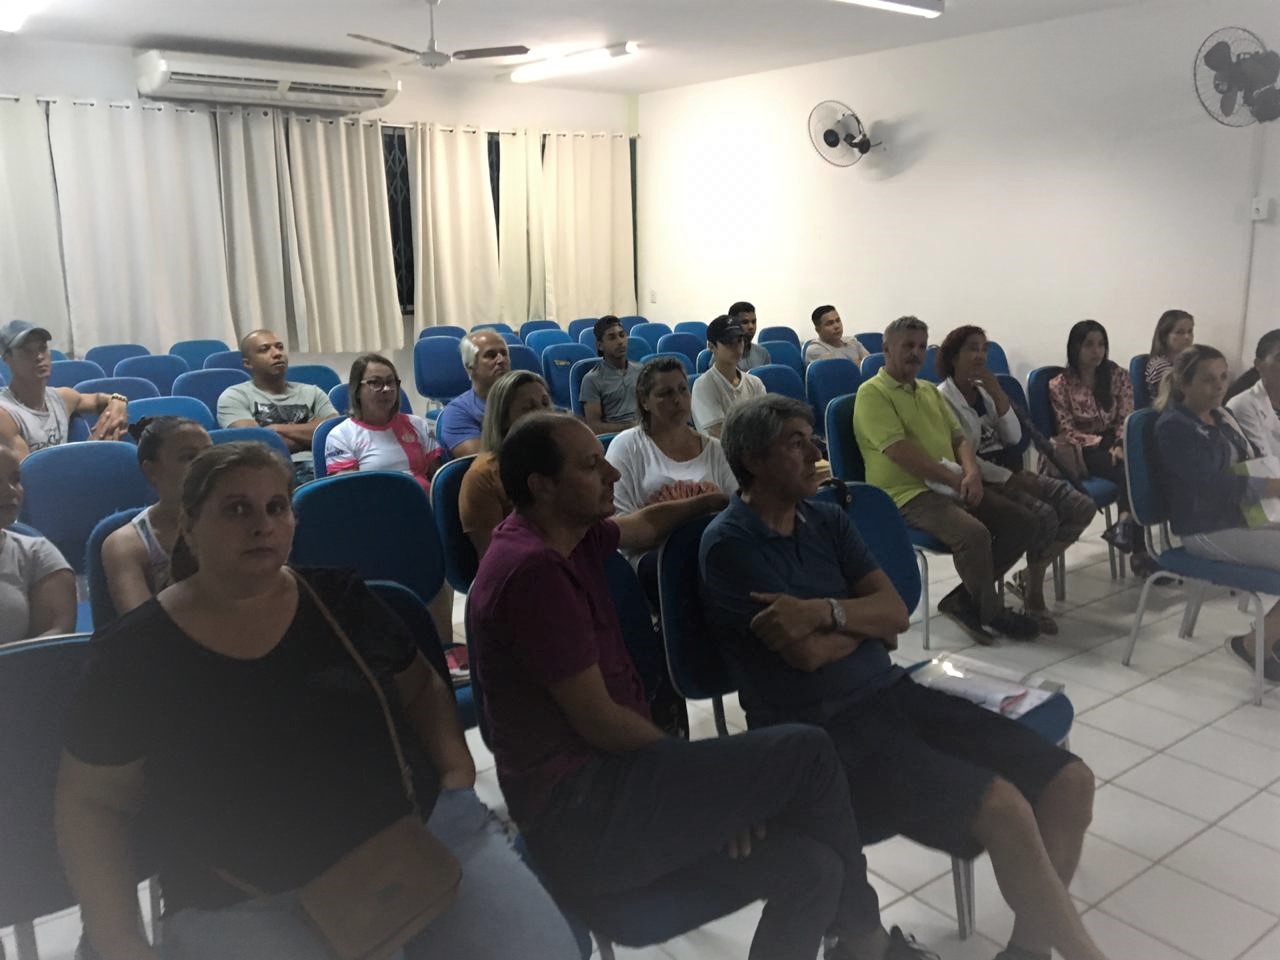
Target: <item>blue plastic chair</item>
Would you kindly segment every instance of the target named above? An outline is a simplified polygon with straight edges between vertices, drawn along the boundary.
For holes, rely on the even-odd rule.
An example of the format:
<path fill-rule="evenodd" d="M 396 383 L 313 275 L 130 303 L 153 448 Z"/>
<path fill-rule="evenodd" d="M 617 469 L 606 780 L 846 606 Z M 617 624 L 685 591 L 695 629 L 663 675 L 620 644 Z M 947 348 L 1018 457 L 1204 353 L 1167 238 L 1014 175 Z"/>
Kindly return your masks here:
<path fill-rule="evenodd" d="M 155 384 L 149 380 L 137 377 L 122 377 L 118 376 L 89 379 L 76 383 L 73 388 L 78 392 L 87 394 L 96 393 L 118 393 L 128 398 L 130 402 L 150 398 L 156 398 L 161 395 Z"/>
<path fill-rule="evenodd" d="M 657 348 L 657 343 L 661 337 L 673 333 L 672 329 L 666 324 L 643 321 L 628 329 L 628 335 L 641 337 Z"/>
<path fill-rule="evenodd" d="M 706 337 L 701 338 L 689 333 L 674 332 L 660 337 L 656 345 L 656 352 L 665 353 L 682 353 L 687 357 L 691 365 L 695 365 L 699 353 L 706 348 Z"/>
<path fill-rule="evenodd" d="M 569 408 L 574 414 L 580 417 L 585 417 L 585 408 L 580 395 L 582 382 L 590 371 L 594 369 L 603 361 L 599 358 L 587 358 L 576 361 L 571 368 L 569 386 L 570 403 Z"/>
<path fill-rule="evenodd" d="M 781 364 L 773 363 L 754 368 L 749 372 L 757 377 L 764 383 L 766 392 L 784 395 L 802 401 L 806 399 L 804 384 L 800 376 L 791 367 Z"/>
<path fill-rule="evenodd" d="M 522 370 L 542 374 L 542 366 L 540 357 L 525 344 L 509 345 L 509 362 L 511 370 Z"/>
<path fill-rule="evenodd" d="M 287 374 L 288 381 L 293 382 L 314 385 L 327 393 L 335 387 L 342 384 L 343 380 L 333 368 L 324 364 L 298 364 L 289 366 Z"/>
<path fill-rule="evenodd" d="M 615 552 L 606 559 L 605 570 L 610 596 L 621 630 L 624 643 L 645 689 L 647 698 L 652 699 L 662 677 L 665 673 L 664 656 L 660 637 L 655 629 L 651 604 L 634 568 L 620 553 Z"/>
<path fill-rule="evenodd" d="M 504 322 L 489 322 L 487 323 L 474 324 L 471 329 L 474 332 L 487 329 L 496 331 L 505 334 L 516 334 L 516 331 L 508 324 Z"/>
<path fill-rule="evenodd" d="M 648 322 L 645 317 L 638 315 L 625 315 L 619 317 L 619 320 L 627 331 L 629 335 L 634 328 L 640 324 Z"/>
<path fill-rule="evenodd" d="M 652 360 L 664 357 L 670 357 L 679 360 L 687 373 L 691 375 L 695 373 L 694 367 L 689 357 L 682 353 L 666 352 L 655 352 L 646 355 L 641 359 L 640 363 L 646 363 Z"/>
<path fill-rule="evenodd" d="M 860 366 L 860 372 L 863 383 L 875 376 L 885 365 L 885 355 L 881 352 L 873 352 L 863 359 Z"/>
<path fill-rule="evenodd" d="M 106 344 L 89 348 L 84 355 L 84 359 L 98 364 L 105 371 L 112 372 L 120 361 L 133 357 L 149 356 L 150 352 L 148 348 L 140 344 L 132 343 L 122 343 L 120 344 Z"/>
<path fill-rule="evenodd" d="M 209 354 L 205 358 L 202 369 L 221 369 L 244 370 L 244 359 L 242 353 L 238 350 L 227 350 Z"/>
<path fill-rule="evenodd" d="M 675 324 L 673 330 L 675 333 L 689 333 L 697 337 L 704 346 L 707 341 L 706 333 L 707 335 L 708 323 L 701 321 L 683 321 Z"/>
<path fill-rule="evenodd" d="M 573 365 L 580 360 L 595 358 L 594 352 L 580 344 L 572 343 L 557 343 L 546 348 L 541 354 L 542 372 L 554 405 L 562 409 L 570 409 L 570 378 Z"/>
<path fill-rule="evenodd" d="M 602 444 L 602 450 L 607 453 L 611 443 L 618 435 L 617 433 L 606 433 L 604 434 L 597 434 L 597 440 Z"/>
<path fill-rule="evenodd" d="M 704 373 L 709 370 L 712 364 L 712 352 L 709 348 L 705 348 L 699 352 L 695 362 L 695 373 L 700 374 Z"/>
<path fill-rule="evenodd" d="M 1129 363 L 1128 370 L 1133 390 L 1135 411 L 1150 407 L 1153 400 L 1148 389 L 1145 376 L 1147 363 L 1150 355 L 1146 353 L 1133 356 Z"/>
<path fill-rule="evenodd" d="M 468 593 L 477 571 L 479 561 L 470 538 L 463 531 L 459 510 L 459 497 L 464 476 L 476 457 L 464 456 L 450 461 L 441 466 L 432 479 L 431 492 L 432 510 L 438 536 L 443 548 L 445 575 L 451 586 L 459 593 Z"/>
<path fill-rule="evenodd" d="M 784 365 L 792 369 L 803 382 L 805 367 L 800 349 L 787 341 L 782 340 L 769 342 L 765 345 L 770 355 L 770 363 Z"/>
<path fill-rule="evenodd" d="M 572 341 L 579 341 L 581 335 L 584 330 L 593 330 L 594 325 L 598 318 L 592 317 L 586 317 L 572 320 L 568 326 L 567 331 Z"/>
<path fill-rule="evenodd" d="M 521 339 L 526 342 L 529 334 L 539 330 L 561 330 L 559 324 L 553 320 L 541 319 L 536 319 L 532 320 L 528 320 L 521 324 L 518 332 Z"/>
<path fill-rule="evenodd" d="M 4 386 L 8 384 L 8 379 L 11 374 L 11 372 L 6 364 L 0 359 L 0 386 Z"/>
<path fill-rule="evenodd" d="M 442 403 L 446 403 L 470 389 L 472 385 L 462 362 L 459 350 L 459 341 L 449 337 L 431 337 L 417 340 L 413 349 L 415 388 L 421 396 Z"/>
<path fill-rule="evenodd" d="M 809 364 L 805 373 L 805 391 L 807 400 L 814 412 L 814 427 L 819 434 L 825 436 L 826 426 L 826 411 L 829 403 L 837 397 L 856 392 L 861 383 L 861 377 L 856 364 L 847 358 L 839 357 L 816 360 Z"/>
<path fill-rule="evenodd" d="M 175 416 L 193 420 L 207 430 L 215 429 L 217 425 L 213 416 L 206 405 L 197 398 L 186 396 L 162 396 L 158 397 L 131 401 L 128 407 L 129 423 L 135 423 L 146 417 Z"/>
<path fill-rule="evenodd" d="M 1144 529 L 1151 554 L 1162 569 L 1146 579 L 1141 592 L 1123 663 L 1129 665 L 1137 642 L 1151 588 L 1160 576 L 1172 574 L 1195 584 L 1195 593 L 1189 597 L 1179 633 L 1182 638 L 1191 637 L 1205 592 L 1209 586 L 1221 586 L 1244 594 L 1253 615 L 1255 637 L 1265 637 L 1265 609 L 1260 595 L 1280 595 L 1280 571 L 1197 557 L 1182 547 L 1171 547 L 1169 524 L 1170 514 L 1157 478 L 1161 475 L 1160 454 L 1156 438 L 1156 426 L 1161 413 L 1155 409 L 1138 410 L 1127 419 L 1124 434 L 1126 471 L 1133 517 Z M 1260 707 L 1265 687 L 1264 670 L 1265 646 L 1260 641 L 1256 646 L 1254 704 Z"/>
<path fill-rule="evenodd" d="M 121 509 L 146 506 L 157 499 L 139 469 L 136 446 L 122 441 L 100 441 L 92 443 L 74 443 L 44 448 L 31 454 L 23 461 L 22 470 L 26 493 L 20 519 L 38 530 L 56 546 L 77 574 L 85 573 L 86 547 L 93 529 L 101 519 Z"/>
<path fill-rule="evenodd" d="M 547 347 L 555 344 L 572 343 L 570 335 L 559 328 L 553 329 L 543 329 L 532 332 L 525 340 L 525 345 L 540 357 Z"/>
<path fill-rule="evenodd" d="M 288 461 L 292 459 L 286 441 L 276 432 L 260 426 L 251 427 L 232 427 L 215 429 L 208 432 L 214 445 L 226 443 L 237 442 L 250 442 L 263 443 L 282 456 Z"/>
<path fill-rule="evenodd" d="M 229 386 L 250 381 L 249 373 L 242 369 L 202 369 L 180 375 L 175 381 L 173 387 L 173 395 L 192 397 L 202 401 L 216 422 L 218 399 Z"/>
<path fill-rule="evenodd" d="M 349 413 L 350 406 L 348 384 L 341 383 L 329 389 L 328 394 L 330 402 L 338 413 L 344 416 Z M 403 386 L 400 390 L 400 412 L 408 414 L 412 413 L 412 404 Z"/>
<path fill-rule="evenodd" d="M 130 523 L 143 507 L 134 507 L 112 513 L 96 524 L 89 536 L 86 548 L 86 576 L 94 630 L 100 630 L 114 621 L 119 614 L 110 595 L 106 573 L 102 560 L 102 549 L 107 537 L 120 528 Z"/>
<path fill-rule="evenodd" d="M 316 479 L 328 476 L 327 463 L 325 456 L 325 445 L 329 434 L 335 427 L 350 418 L 344 415 L 337 417 L 332 417 L 319 424 L 313 434 L 312 447 L 314 474 Z"/>
<path fill-rule="evenodd" d="M 173 381 L 180 375 L 191 369 L 182 357 L 166 354 L 126 357 L 118 363 L 114 369 L 113 375 L 117 377 L 130 377 L 146 379 L 155 385 L 161 396 L 171 395 Z"/>
<path fill-rule="evenodd" d="M 938 369 L 937 360 L 939 349 L 938 345 L 928 345 L 923 366 L 918 374 L 918 378 L 935 384 L 941 383 L 943 379 Z"/>
<path fill-rule="evenodd" d="M 1010 368 L 1004 348 L 997 342 L 988 340 L 987 345 L 988 349 L 986 367 L 997 375 L 1010 375 Z"/>
<path fill-rule="evenodd" d="M 467 332 L 463 327 L 452 325 L 438 325 L 425 328 L 418 334 L 418 339 L 437 337 L 444 337 L 458 340 L 465 336 Z"/>
<path fill-rule="evenodd" d="M 999 383 L 1012 403 L 1025 411 L 1029 410 L 1027 398 L 1021 383 L 1012 375 L 1000 373 L 996 375 Z M 1053 580 L 1056 600 L 1062 603 L 1066 598 L 1066 581 L 1065 554 L 1059 553 L 1052 562 Z M 1028 432 L 1024 430 L 1018 443 L 1008 448 L 1016 457 L 1023 457 L 1031 444 L 1031 438 Z"/>
<path fill-rule="evenodd" d="M 799 336 L 792 328 L 785 326 L 769 326 L 759 330 L 755 339 L 761 344 L 781 342 L 789 343 L 799 351 L 801 344 Z M 769 349 L 772 357 L 772 348 Z"/>
<path fill-rule="evenodd" d="M 520 345 L 524 345 L 524 342 L 518 334 L 499 331 L 494 331 L 500 335 L 509 347 Z"/>
<path fill-rule="evenodd" d="M 73 388 L 76 384 L 86 380 L 101 379 L 105 377 L 104 371 L 98 364 L 85 360 L 53 360 L 47 386 L 57 388 Z"/>
<path fill-rule="evenodd" d="M 169 349 L 169 355 L 180 357 L 187 363 L 189 369 L 193 371 L 203 369 L 205 360 L 210 354 L 228 351 L 230 346 L 219 339 L 194 339 L 175 342 Z"/>
<path fill-rule="evenodd" d="M 883 353 L 883 332 L 864 332 L 855 334 L 855 339 L 857 339 L 869 353 Z"/>
<path fill-rule="evenodd" d="M 60 350 L 51 348 L 49 352 L 51 361 L 64 361 L 69 359 L 68 355 L 64 352 Z"/>
<path fill-rule="evenodd" d="M 589 327 L 579 332 L 576 343 L 577 342 L 594 350 L 596 346 L 596 341 L 593 328 Z"/>
<path fill-rule="evenodd" d="M 654 352 L 653 348 L 645 338 L 628 338 L 628 360 L 632 362 L 639 362 Z"/>

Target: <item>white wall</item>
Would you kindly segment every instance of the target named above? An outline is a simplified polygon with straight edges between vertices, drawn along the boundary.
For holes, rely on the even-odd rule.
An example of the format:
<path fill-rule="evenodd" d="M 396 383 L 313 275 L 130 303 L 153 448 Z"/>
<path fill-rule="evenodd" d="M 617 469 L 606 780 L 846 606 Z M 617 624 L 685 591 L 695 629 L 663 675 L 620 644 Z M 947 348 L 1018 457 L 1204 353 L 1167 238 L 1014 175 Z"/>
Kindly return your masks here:
<path fill-rule="evenodd" d="M 1018 373 L 1063 358 L 1067 330 L 1073 321 L 1092 315 L 1108 326 L 1116 359 L 1147 350 L 1156 316 L 1168 306 L 1187 308 L 1198 317 L 1197 337 L 1235 356 L 1241 337 L 1255 164 L 1272 195 L 1280 195 L 1280 124 L 1242 131 L 1223 128 L 1204 115 L 1190 84 L 1192 59 L 1204 37 L 1219 26 L 1243 22 L 1280 44 L 1280 26 L 1271 0 L 1220 0 L 1211 4 L 1159 3 L 640 96 L 638 204 L 641 312 L 657 320 L 710 319 L 738 298 L 754 301 L 763 324 L 786 324 L 811 337 L 810 309 L 826 301 L 841 308 L 847 333 L 878 328 L 904 312 L 920 315 L 940 337 L 959 323 L 979 323 L 1006 346 Z M 808 140 L 807 119 L 812 106 L 827 98 L 848 102 L 887 146 L 850 169 L 838 169 L 818 158 Z M 1250 336 L 1278 324 L 1280 247 L 1275 218 L 1259 227 Z"/>

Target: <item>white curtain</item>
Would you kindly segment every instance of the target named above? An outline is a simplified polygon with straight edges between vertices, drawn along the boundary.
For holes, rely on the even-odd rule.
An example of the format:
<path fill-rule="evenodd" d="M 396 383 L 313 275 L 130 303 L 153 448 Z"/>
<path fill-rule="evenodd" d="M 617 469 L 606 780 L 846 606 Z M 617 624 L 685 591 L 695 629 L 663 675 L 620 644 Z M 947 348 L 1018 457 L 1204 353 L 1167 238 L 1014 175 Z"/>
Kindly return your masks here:
<path fill-rule="evenodd" d="M 65 288 L 58 234 L 57 208 L 52 165 L 49 152 L 47 123 L 43 107 L 28 96 L 16 100 L 0 98 L 0 324 L 19 317 L 44 327 L 54 336 L 53 345 L 65 351 L 71 348 Z"/>
<path fill-rule="evenodd" d="M 499 317 L 498 243 L 485 133 L 470 129 L 447 129 L 435 124 L 418 124 L 408 132 L 408 153 L 414 233 L 416 324 L 420 327 L 452 323 L 469 329 L 474 323 L 491 322 Z"/>
<path fill-rule="evenodd" d="M 297 235 L 297 251 L 306 303 L 305 317 L 296 332 L 299 351 L 329 353 L 395 349 L 404 346 L 404 332 L 394 273 L 389 208 L 380 124 L 376 123 L 291 116 L 287 119 L 290 187 Z"/>
<path fill-rule="evenodd" d="M 634 272 L 629 140 L 619 135 L 556 134 L 547 136 L 543 158 L 547 317 L 563 324 L 579 317 L 634 313 L 636 308 Z"/>
<path fill-rule="evenodd" d="M 135 341 L 163 353 L 175 340 L 200 337 L 233 338 L 213 123 L 208 111 L 166 107 L 60 101 L 49 104 L 49 133 L 57 184 L 72 339 L 79 349 L 106 342 Z"/>
<path fill-rule="evenodd" d="M 543 193 L 541 135 L 520 131 L 500 134 L 499 203 L 499 276 L 500 300 L 499 319 L 516 327 L 525 320 L 546 318 L 546 277 L 543 242 Z"/>

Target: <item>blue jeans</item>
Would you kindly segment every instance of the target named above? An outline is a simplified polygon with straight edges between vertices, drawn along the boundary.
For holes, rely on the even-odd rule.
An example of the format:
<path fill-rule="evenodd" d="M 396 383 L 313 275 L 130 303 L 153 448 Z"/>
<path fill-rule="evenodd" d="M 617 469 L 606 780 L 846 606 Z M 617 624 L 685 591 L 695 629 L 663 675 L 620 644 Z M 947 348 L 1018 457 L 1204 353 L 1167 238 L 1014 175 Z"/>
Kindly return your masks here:
<path fill-rule="evenodd" d="M 462 864 L 462 879 L 456 903 L 404 949 L 403 960 L 522 960 L 533 957 L 551 960 L 577 960 L 578 947 L 559 909 L 514 851 L 500 823 L 469 789 L 442 793 L 428 822 L 429 829 L 449 848 Z M 296 892 L 288 892 L 219 910 L 184 909 L 164 921 L 162 951 L 165 960 L 225 960 L 232 957 L 278 960 L 330 960 L 326 947 L 318 940 L 298 905 Z"/>

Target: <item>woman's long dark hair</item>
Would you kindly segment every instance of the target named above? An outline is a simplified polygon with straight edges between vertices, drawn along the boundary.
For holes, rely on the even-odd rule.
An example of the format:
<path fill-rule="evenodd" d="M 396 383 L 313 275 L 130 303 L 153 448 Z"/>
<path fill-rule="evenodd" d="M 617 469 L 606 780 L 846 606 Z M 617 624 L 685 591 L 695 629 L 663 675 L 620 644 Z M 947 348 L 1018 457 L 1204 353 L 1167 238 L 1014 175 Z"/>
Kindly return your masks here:
<path fill-rule="evenodd" d="M 1067 343 L 1067 365 L 1076 376 L 1080 377 L 1079 356 L 1084 343 L 1090 333 L 1097 332 L 1102 336 L 1104 347 L 1104 358 L 1097 370 L 1093 387 L 1093 396 L 1100 409 L 1109 411 L 1113 403 L 1111 384 L 1117 365 L 1109 359 L 1109 339 L 1105 329 L 1097 320 L 1087 319 L 1076 323 L 1070 330 Z"/>
<path fill-rule="evenodd" d="M 1254 365 L 1248 369 L 1232 383 L 1226 395 L 1226 401 L 1251 388 L 1260 380 L 1260 374 Z M 1265 359 L 1280 348 L 1280 329 L 1270 331 L 1262 336 L 1258 342 L 1255 351 L 1255 362 Z"/>

